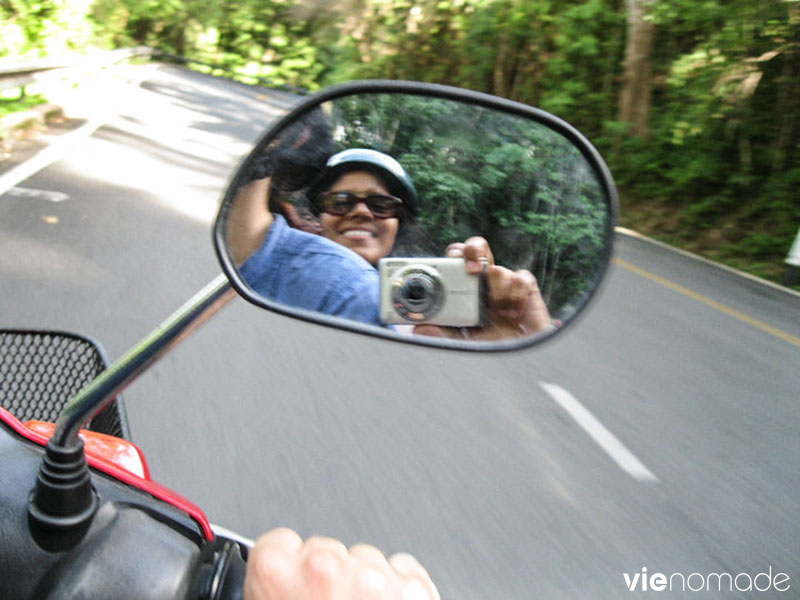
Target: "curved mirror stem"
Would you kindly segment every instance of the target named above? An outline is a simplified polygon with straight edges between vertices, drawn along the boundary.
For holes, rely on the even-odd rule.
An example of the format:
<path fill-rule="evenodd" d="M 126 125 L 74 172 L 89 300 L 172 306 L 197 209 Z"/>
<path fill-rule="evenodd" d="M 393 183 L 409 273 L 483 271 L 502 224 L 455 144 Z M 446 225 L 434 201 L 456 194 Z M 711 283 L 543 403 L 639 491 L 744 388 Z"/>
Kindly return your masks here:
<path fill-rule="evenodd" d="M 179 309 L 77 394 L 66 406 L 57 420 L 52 442 L 59 446 L 71 448 L 78 444 L 78 431 L 117 394 L 137 377 L 140 373 L 186 337 L 197 327 L 220 309 L 235 295 L 225 275 L 219 275 Z"/>

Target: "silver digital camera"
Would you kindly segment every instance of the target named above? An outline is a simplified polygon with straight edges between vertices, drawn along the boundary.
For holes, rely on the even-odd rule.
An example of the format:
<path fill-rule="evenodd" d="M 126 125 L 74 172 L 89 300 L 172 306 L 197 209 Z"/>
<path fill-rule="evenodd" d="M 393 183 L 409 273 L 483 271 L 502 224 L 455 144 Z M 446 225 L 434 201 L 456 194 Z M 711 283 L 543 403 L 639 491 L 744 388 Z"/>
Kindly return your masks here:
<path fill-rule="evenodd" d="M 464 258 L 384 258 L 379 261 L 380 289 L 380 318 L 384 324 L 428 324 L 457 327 L 482 326 L 484 309 L 482 276 L 466 274 Z"/>

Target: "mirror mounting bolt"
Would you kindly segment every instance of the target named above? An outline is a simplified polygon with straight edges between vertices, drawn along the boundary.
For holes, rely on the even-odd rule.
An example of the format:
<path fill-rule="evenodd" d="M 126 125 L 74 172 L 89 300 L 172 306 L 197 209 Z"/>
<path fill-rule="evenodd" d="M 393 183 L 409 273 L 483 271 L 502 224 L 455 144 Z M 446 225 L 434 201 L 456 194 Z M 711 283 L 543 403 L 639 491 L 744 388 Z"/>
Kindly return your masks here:
<path fill-rule="evenodd" d="M 29 522 L 49 534 L 68 533 L 73 534 L 82 533 L 91 522 L 99 503 L 97 495 L 91 483 L 91 476 L 83 450 L 83 441 L 79 440 L 78 445 L 67 447 L 57 445 L 51 437 L 46 446 L 46 451 L 40 467 L 35 486 L 31 492 L 28 504 Z"/>

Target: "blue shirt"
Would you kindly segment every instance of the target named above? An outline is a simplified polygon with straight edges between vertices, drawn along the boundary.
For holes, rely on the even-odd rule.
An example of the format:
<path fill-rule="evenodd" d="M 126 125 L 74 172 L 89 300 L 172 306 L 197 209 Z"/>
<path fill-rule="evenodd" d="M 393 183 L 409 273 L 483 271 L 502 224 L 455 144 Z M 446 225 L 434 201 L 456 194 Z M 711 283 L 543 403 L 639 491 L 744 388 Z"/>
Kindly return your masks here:
<path fill-rule="evenodd" d="M 282 216 L 275 214 L 275 220 L 270 227 L 261 247 L 243 263 L 239 271 L 245 282 L 257 293 L 278 303 L 381 326 L 379 318 L 379 276 L 377 270 L 358 254 L 343 246 L 318 235 L 291 228 Z"/>

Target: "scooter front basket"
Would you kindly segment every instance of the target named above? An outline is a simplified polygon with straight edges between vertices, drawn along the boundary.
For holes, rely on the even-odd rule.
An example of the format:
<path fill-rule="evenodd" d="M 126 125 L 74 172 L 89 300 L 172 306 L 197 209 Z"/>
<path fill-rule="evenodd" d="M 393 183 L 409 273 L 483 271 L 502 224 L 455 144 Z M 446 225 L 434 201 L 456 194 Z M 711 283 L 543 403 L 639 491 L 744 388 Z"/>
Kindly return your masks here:
<path fill-rule="evenodd" d="M 35 420 L 54 422 L 67 402 L 93 379 L 108 367 L 109 362 L 101 346 L 90 338 L 66 332 L 46 330 L 0 329 L 0 405 L 22 421 Z M 121 395 L 119 395 L 91 420 L 87 429 L 123 438 L 130 439 L 126 413 Z"/>

